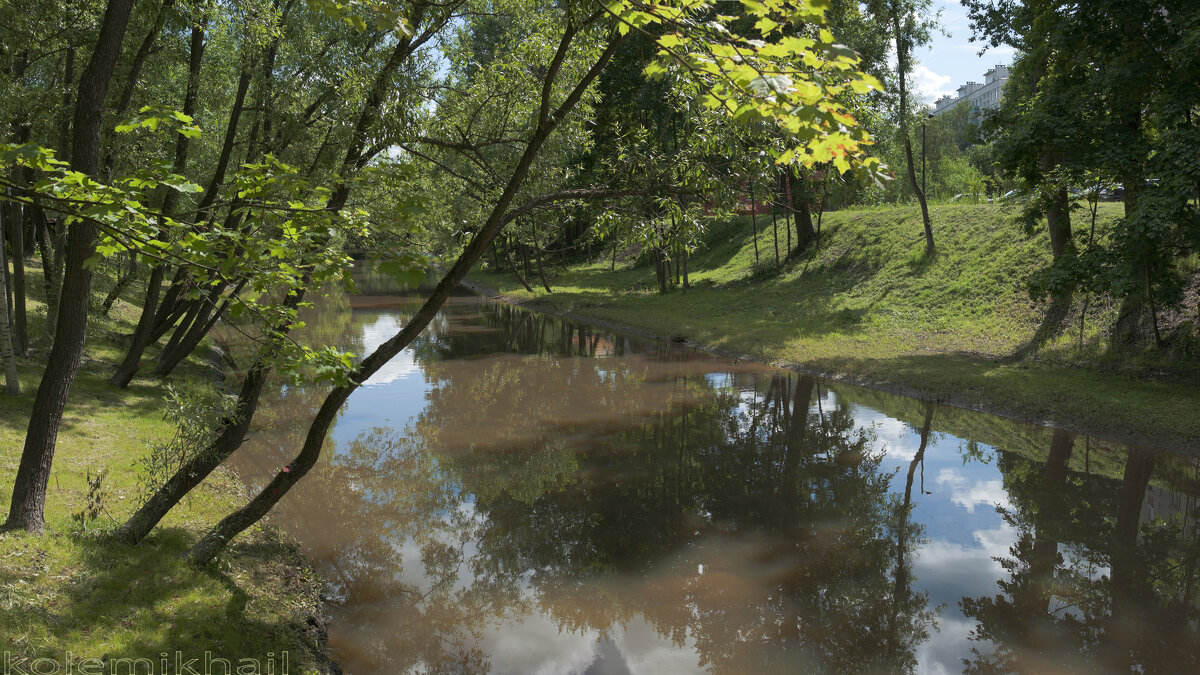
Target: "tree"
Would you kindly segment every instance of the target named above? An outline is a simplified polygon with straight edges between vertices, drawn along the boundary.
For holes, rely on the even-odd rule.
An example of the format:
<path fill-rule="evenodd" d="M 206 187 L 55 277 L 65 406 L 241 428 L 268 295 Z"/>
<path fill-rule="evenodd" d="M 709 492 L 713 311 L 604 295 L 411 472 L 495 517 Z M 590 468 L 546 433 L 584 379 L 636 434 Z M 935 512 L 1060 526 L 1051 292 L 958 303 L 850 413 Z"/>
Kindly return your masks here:
<path fill-rule="evenodd" d="M 318 260 L 304 265 L 303 280 L 293 278 L 284 303 L 287 310 L 268 330 L 268 340 L 247 373 L 235 404 L 235 421 L 222 429 L 202 451 L 191 457 L 117 530 L 116 537 L 131 543 L 139 542 L 184 496 L 198 485 L 239 447 L 254 417 L 263 388 L 273 367 L 287 347 L 288 333 L 304 294 L 312 287 L 318 287 L 345 267 L 332 266 Z M 392 49 L 384 68 L 377 71 L 373 84 L 356 117 L 355 132 L 348 143 L 336 186 L 319 210 L 323 217 L 337 216 L 347 205 L 353 184 L 351 180 L 365 165 L 372 153 L 367 146 L 370 134 L 376 124 L 390 83 L 401 66 L 418 47 L 453 17 L 454 6 L 426 15 L 426 7 L 416 8 L 410 21 L 421 33 L 414 32 L 398 40 Z M 320 235 L 300 247 L 316 253 L 329 243 L 327 236 Z M 323 229 L 309 225 L 302 230 L 319 232 Z"/>
<path fill-rule="evenodd" d="M 0 276 L 0 364 L 3 368 L 5 379 L 5 393 L 11 396 L 20 395 L 20 387 L 9 322 L 8 299 L 8 290 L 5 276 Z"/>
<path fill-rule="evenodd" d="M 229 515 L 190 550 L 192 562 L 207 563 L 236 535 L 260 519 L 317 463 L 328 430 L 342 404 L 362 382 L 414 340 L 508 222 L 540 203 L 570 199 L 577 194 L 543 195 L 511 209 L 543 146 L 580 102 L 631 31 L 647 23 L 661 22 L 677 30 L 657 40 L 664 63 L 686 71 L 699 88 L 699 97 L 706 105 L 731 112 L 738 119 L 770 119 L 787 129 L 796 143 L 778 158 L 784 163 L 799 155 L 807 162 L 830 161 L 848 171 L 866 135 L 845 125 L 853 121 L 827 98 L 813 110 L 815 120 L 797 118 L 793 98 L 801 96 L 792 84 L 800 79 L 816 83 L 809 70 L 783 70 L 773 56 L 819 51 L 830 74 L 846 78 L 843 84 L 823 80 L 825 90 L 835 93 L 852 86 L 864 92 L 873 86 L 872 79 L 854 70 L 856 60 L 852 52 L 835 47 L 826 39 L 788 43 L 784 46 L 746 40 L 721 27 L 680 22 L 679 10 L 625 5 L 606 9 L 557 13 L 562 23 L 556 47 L 541 76 L 538 98 L 527 137 L 504 145 L 514 145 L 506 180 L 478 230 L 424 304 L 403 329 L 365 358 L 328 396 L 312 422 L 300 453 L 247 505 Z M 784 5 L 769 4 L 750 7 L 760 15 L 759 31 L 768 37 L 775 33 Z M 800 10 L 800 16 L 818 25 L 824 16 L 819 9 L 787 6 L 788 11 Z M 863 177 L 877 174 L 878 160 L 864 160 L 856 168 Z M 471 144 L 442 139 L 434 145 L 471 152 Z M 565 63 L 575 62 L 576 77 L 559 81 Z M 588 43 L 600 44 L 584 51 L 586 61 L 574 61 L 578 49 Z M 665 66 L 647 70 L 652 74 L 664 72 Z M 615 15 L 615 24 L 609 20 L 609 11 Z M 756 57 L 769 59 L 756 65 Z"/>
<path fill-rule="evenodd" d="M 989 123 L 989 127 L 1012 129 L 1000 145 L 1003 168 L 1021 176 L 1029 192 L 1036 194 L 1025 214 L 1028 229 L 1032 230 L 1036 221 L 1044 215 L 1050 235 L 1052 255 L 1057 258 L 1065 252 L 1071 240 L 1070 207 L 1067 191 L 1072 182 L 1079 183 L 1078 176 L 1072 176 L 1065 161 L 1067 152 L 1079 153 L 1079 129 L 1072 123 L 1078 111 L 1077 97 L 1086 94 L 1078 86 L 1078 68 L 1070 62 L 1075 56 L 1063 50 L 1057 14 L 1061 11 L 1053 1 L 1028 3 L 1004 8 L 1005 15 L 981 1 L 968 4 L 978 35 L 996 46 L 1002 42 L 1015 43 L 1021 54 L 1005 90 L 1004 105 Z"/>
<path fill-rule="evenodd" d="M 844 92 L 867 92 L 879 84 L 856 69 L 857 57 L 823 30 L 824 9 L 782 1 L 746 7 L 757 38 L 730 31 L 720 23 L 694 21 L 708 7 L 669 8 L 653 5 L 543 7 L 533 3 L 503 8 L 507 20 L 520 13 L 532 23 L 504 25 L 514 39 L 469 52 L 475 64 L 457 58 L 453 89 L 427 89 L 423 45 L 450 32 L 459 5 L 419 5 L 402 10 L 383 4 L 311 7 L 293 0 L 232 6 L 203 3 L 180 8 L 170 1 L 133 17 L 129 3 L 112 0 L 74 97 L 74 122 L 56 130 L 71 137 L 69 167 L 41 143 L 4 144 L 3 160 L 39 180 L 2 179 L 10 200 L 33 214 L 55 213 L 57 234 L 67 233 L 55 341 L 34 407 L 8 526 L 38 529 L 58 425 L 82 350 L 92 261 L 122 253 L 153 269 L 141 320 L 114 384 L 127 383 L 146 348 L 169 334 L 154 372 L 165 377 L 223 317 L 252 317 L 262 350 L 244 385 L 238 420 L 222 438 L 224 452 L 236 448 L 252 414 L 264 374 L 278 367 L 295 372 L 310 365 L 314 377 L 339 383 L 313 427 L 324 425 L 361 378 L 404 347 L 433 315 L 447 294 L 508 223 L 575 201 L 658 195 L 679 216 L 670 227 L 669 255 L 682 256 L 694 231 L 672 184 L 567 186 L 572 148 L 587 142 L 586 119 L 596 98 L 592 85 L 631 32 L 645 35 L 650 24 L 657 56 L 645 69 L 652 77 L 669 77 L 699 114 L 778 126 L 790 141 L 778 150 L 780 163 L 828 162 L 868 180 L 880 180 L 880 163 L 862 155 L 868 138 L 837 100 Z M 338 245 L 366 235 L 367 210 L 349 200 L 359 184 L 394 181 L 402 195 L 388 199 L 401 212 L 415 210 L 420 197 L 403 192 L 436 179 L 459 187 L 470 240 L 434 296 L 405 331 L 357 367 L 339 349 L 302 346 L 287 337 L 306 292 L 343 272 L 349 260 Z M 196 95 L 205 55 L 215 46 L 227 52 L 214 79 L 229 86 L 212 96 Z M 135 540 L 206 474 L 202 469 L 167 494 L 135 528 Z M 230 40 L 209 44 L 206 28 L 214 13 L 231 12 L 241 28 Z M 424 263 L 424 256 L 408 247 L 385 253 L 387 268 L 402 273 Z M 130 120 L 106 120 L 102 113 L 116 72 L 127 74 L 112 106 L 116 111 L 139 110 Z M 183 113 L 160 102 L 179 98 L 169 72 L 187 62 Z M 121 71 L 121 44 L 128 25 L 141 40 Z M 214 121 L 223 132 L 207 143 L 196 120 Z M 274 81 L 281 69 L 301 85 L 282 93 Z M 320 443 L 307 446 L 294 478 L 298 480 Z M 51 72 L 73 75 L 73 59 L 65 58 Z M 543 245 L 541 232 L 529 232 L 536 258 Z M 475 168 L 489 172 L 491 183 L 470 178 Z M 52 259 L 51 236 L 41 236 L 44 256 Z M 524 93 L 531 88 L 542 92 L 532 103 Z M 173 50 L 155 50 L 159 40 L 172 43 Z M 383 154 L 392 147 L 404 150 L 397 158 Z M 51 130 L 34 127 L 35 139 Z"/>
<path fill-rule="evenodd" d="M 1046 213 L 1056 262 L 1034 280 L 1034 294 L 1060 296 L 1076 289 L 1110 294 L 1124 302 L 1113 340 L 1117 345 L 1135 342 L 1147 331 L 1156 345 L 1168 341 L 1159 324 L 1160 309 L 1179 305 L 1184 281 L 1178 262 L 1195 250 L 1200 231 L 1194 198 L 1199 172 L 1193 159 L 1200 148 L 1195 110 L 1200 103 L 1200 86 L 1179 74 L 1196 68 L 1196 54 L 1189 46 L 1200 32 L 1200 11 L 1190 2 L 1152 2 L 1118 3 L 1096 0 L 1078 5 L 1050 1 L 1022 5 L 1006 2 L 976 2 L 969 5 L 977 36 L 994 44 L 1011 44 L 1027 52 L 1015 65 L 1016 96 L 1008 97 L 991 125 L 1000 165 L 1037 189 L 1027 223 Z M 1070 246 L 1068 187 L 1096 190 L 1100 182 L 1122 186 L 1125 215 L 1107 238 Z"/>
<path fill-rule="evenodd" d="M 917 198 L 921 209 L 927 253 L 932 253 L 935 249 L 932 226 L 925 194 L 918 182 L 913 157 L 909 123 L 910 117 L 907 78 L 914 68 L 911 57 L 912 48 L 928 40 L 929 23 L 926 17 L 929 10 L 929 0 L 887 0 L 886 13 L 890 18 L 897 59 L 896 73 L 898 102 L 897 113 L 899 132 L 903 141 L 904 155 L 910 187 Z"/>
<path fill-rule="evenodd" d="M 60 421 L 83 352 L 92 274 L 87 262 L 95 252 L 96 228 L 91 222 L 79 221 L 68 231 L 65 252 L 65 273 L 54 342 L 31 412 L 24 449 L 14 484 L 13 494 L 5 529 L 41 530 L 44 525 L 44 502 Z M 101 135 L 105 100 L 119 54 L 132 7 L 132 0 L 111 0 L 107 3 L 97 42 L 79 80 L 72 131 L 71 167 L 85 176 L 95 176 L 100 169 Z"/>

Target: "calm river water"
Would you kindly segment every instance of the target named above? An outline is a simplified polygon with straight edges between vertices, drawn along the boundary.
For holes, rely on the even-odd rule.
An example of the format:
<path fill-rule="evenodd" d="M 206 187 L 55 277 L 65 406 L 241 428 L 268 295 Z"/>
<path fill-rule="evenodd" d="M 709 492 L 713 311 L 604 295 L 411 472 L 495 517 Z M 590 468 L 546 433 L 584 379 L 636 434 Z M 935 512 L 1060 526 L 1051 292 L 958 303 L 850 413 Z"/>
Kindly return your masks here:
<path fill-rule="evenodd" d="M 299 540 L 332 589 L 331 648 L 348 675 L 418 672 L 587 673 L 1005 672 L 1196 671 L 1200 546 L 1193 517 L 1200 486 L 1198 459 L 1120 445 L 716 357 L 672 344 L 641 340 L 464 294 L 456 296 L 416 345 L 389 364 L 349 400 L 319 466 L 282 502 L 273 519 Z M 263 403 L 249 444 L 235 456 L 235 471 L 255 486 L 292 458 L 325 390 L 282 386 Z M 376 295 L 334 295 L 308 314 L 309 327 L 325 339 L 362 355 L 395 332 L 415 309 L 418 297 L 379 290 Z"/>

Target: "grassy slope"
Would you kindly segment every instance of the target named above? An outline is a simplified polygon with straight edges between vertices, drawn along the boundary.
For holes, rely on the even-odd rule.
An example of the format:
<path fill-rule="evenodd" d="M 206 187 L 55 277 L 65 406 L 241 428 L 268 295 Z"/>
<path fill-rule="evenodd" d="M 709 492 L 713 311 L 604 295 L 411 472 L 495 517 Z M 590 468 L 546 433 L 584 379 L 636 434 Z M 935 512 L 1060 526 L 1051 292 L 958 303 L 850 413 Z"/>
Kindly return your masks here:
<path fill-rule="evenodd" d="M 774 255 L 770 218 L 759 216 L 761 264 L 756 268 L 749 219 L 710 226 L 706 245 L 690 262 L 693 291 L 657 295 L 653 273 L 645 264 L 609 270 L 608 260 L 572 268 L 552 278 L 553 294 L 524 292 L 509 273 L 477 272 L 471 278 L 519 301 L 617 322 L 761 360 L 933 398 L 959 406 L 980 408 L 1124 440 L 1141 439 L 1168 448 L 1200 448 L 1200 390 L 1195 363 L 1147 361 L 1109 354 L 1105 338 L 1116 311 L 1111 302 L 1092 301 L 1085 325 L 1083 349 L 1077 349 L 1079 302 L 1066 315 L 1066 332 L 1048 340 L 1029 358 L 1008 358 L 1038 335 L 1047 307 L 1029 300 L 1025 283 L 1031 273 L 1049 263 L 1046 234 L 1026 237 L 1015 223 L 1015 208 L 989 205 L 933 206 L 937 255 L 924 256 L 919 211 L 913 207 L 827 213 L 820 249 L 783 265 L 780 275 L 754 272 L 773 265 Z M 1119 204 L 1103 204 L 1097 232 L 1119 216 Z M 1160 373 L 1166 365 L 1172 377 L 1151 379 L 1139 376 L 1152 368 Z M 781 222 L 780 250 L 786 246 Z"/>
<path fill-rule="evenodd" d="M 221 469 L 137 548 L 106 541 L 103 531 L 124 519 L 139 502 L 137 462 L 151 441 L 169 439 L 175 430 L 162 417 L 163 385 L 140 378 L 122 392 L 103 381 L 122 355 L 117 336 L 131 332 L 138 309 L 120 300 L 109 318 L 94 320 L 90 327 L 88 349 L 63 420 L 47 499 L 46 534 L 0 533 L 0 652 L 62 659 L 67 651 L 79 657 L 152 658 L 163 652 L 202 656 L 206 649 L 226 658 L 266 658 L 266 653 L 288 651 L 292 673 L 314 669 L 315 637 L 304 632 L 304 617 L 319 611 L 319 584 L 291 543 L 269 528 L 259 528 L 233 547 L 214 570 L 195 570 L 180 559 L 189 544 L 243 498 L 241 486 L 233 475 Z M 0 503 L 6 511 L 41 368 L 34 357 L 21 363 L 22 397 L 0 397 Z M 87 476 L 106 471 L 102 484 L 104 514 L 83 532 L 71 517 L 87 506 Z M 191 362 L 173 382 L 183 389 L 213 386 L 203 367 Z M 37 300 L 30 307 L 32 336 L 41 336 L 44 306 Z M 33 268 L 28 275 L 32 292 L 41 291 L 41 270 Z M 96 306 L 112 280 L 98 277 Z"/>

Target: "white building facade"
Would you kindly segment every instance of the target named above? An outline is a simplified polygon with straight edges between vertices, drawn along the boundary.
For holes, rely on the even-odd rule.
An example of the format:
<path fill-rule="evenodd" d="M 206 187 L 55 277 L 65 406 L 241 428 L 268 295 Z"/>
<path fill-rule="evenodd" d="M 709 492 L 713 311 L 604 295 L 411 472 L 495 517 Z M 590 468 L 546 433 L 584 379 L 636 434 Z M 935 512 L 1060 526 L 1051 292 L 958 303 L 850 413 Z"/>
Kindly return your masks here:
<path fill-rule="evenodd" d="M 969 82 L 959 87 L 956 96 L 944 96 L 935 102 L 932 114 L 939 115 L 956 107 L 959 103 L 966 101 L 970 104 L 973 115 L 980 111 L 997 107 L 1000 102 L 1004 85 L 1009 80 L 1009 69 L 1007 65 L 997 65 L 985 73 L 985 82 L 981 84 L 976 82 Z"/>

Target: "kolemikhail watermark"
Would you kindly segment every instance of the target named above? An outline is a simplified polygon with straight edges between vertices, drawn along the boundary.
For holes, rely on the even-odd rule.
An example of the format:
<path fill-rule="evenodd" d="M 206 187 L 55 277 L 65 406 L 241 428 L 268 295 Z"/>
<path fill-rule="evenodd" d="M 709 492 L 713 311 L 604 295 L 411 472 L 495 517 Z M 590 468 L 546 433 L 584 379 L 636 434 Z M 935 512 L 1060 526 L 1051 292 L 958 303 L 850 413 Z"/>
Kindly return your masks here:
<path fill-rule="evenodd" d="M 16 655 L 5 651 L 0 669 L 0 675 L 289 675 L 288 651 L 268 652 L 260 656 L 235 658 L 223 657 L 206 650 L 201 656 L 178 651 L 172 653 L 162 652 L 155 658 L 88 657 L 66 652 L 63 659 L 43 657 L 35 658 Z"/>

